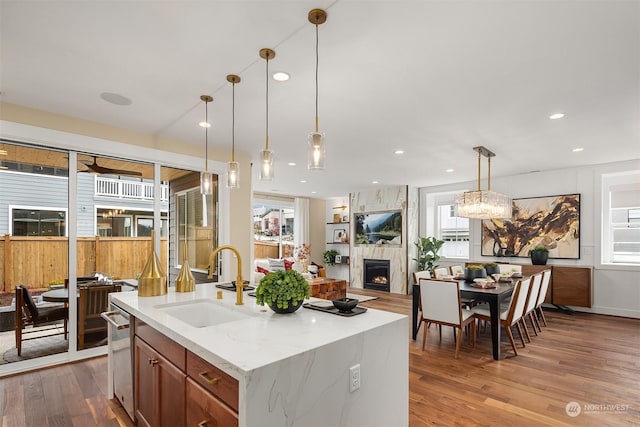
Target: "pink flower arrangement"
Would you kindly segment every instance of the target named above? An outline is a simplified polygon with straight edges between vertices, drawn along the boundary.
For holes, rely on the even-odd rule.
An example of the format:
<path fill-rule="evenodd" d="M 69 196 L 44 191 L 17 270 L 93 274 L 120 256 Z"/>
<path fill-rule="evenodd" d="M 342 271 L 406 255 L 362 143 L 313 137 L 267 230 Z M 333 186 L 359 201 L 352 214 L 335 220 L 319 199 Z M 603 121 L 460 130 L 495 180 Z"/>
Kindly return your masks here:
<path fill-rule="evenodd" d="M 310 245 L 305 243 L 303 243 L 299 246 L 295 247 L 296 258 L 300 260 L 304 260 L 309 258 L 310 256 Z"/>

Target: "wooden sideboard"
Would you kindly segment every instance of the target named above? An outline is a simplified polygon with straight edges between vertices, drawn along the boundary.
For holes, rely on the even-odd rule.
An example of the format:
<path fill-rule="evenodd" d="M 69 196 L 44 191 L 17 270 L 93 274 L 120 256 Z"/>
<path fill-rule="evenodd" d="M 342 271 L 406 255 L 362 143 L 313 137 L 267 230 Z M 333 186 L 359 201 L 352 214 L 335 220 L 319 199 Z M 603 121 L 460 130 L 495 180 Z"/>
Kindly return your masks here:
<path fill-rule="evenodd" d="M 525 275 L 531 275 L 550 268 L 552 272 L 550 287 L 545 300 L 546 303 L 563 306 L 588 307 L 592 307 L 593 303 L 593 267 L 589 266 L 537 265 L 516 264 L 522 266 L 522 273 Z M 482 262 L 468 262 L 465 264 L 482 264 Z"/>

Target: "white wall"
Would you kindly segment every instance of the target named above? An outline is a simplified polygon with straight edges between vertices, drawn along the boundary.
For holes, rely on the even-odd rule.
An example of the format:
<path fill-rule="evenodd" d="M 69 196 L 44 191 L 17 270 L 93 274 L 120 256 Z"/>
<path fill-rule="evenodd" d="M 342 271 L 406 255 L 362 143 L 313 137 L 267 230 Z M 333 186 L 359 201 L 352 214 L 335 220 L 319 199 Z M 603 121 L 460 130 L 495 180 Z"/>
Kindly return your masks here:
<path fill-rule="evenodd" d="M 625 162 L 620 162 L 502 177 L 492 177 L 492 190 L 505 193 L 514 198 L 536 197 L 577 193 L 581 194 L 580 239 L 580 260 L 550 260 L 548 264 L 587 266 L 594 266 L 594 303 L 592 308 L 574 307 L 574 310 L 630 317 L 640 318 L 640 266 L 609 265 L 601 263 L 601 228 L 602 205 L 601 183 L 603 174 L 640 170 L 640 160 L 632 160 Z M 476 182 L 466 182 L 455 184 L 421 188 L 420 193 L 421 205 L 420 234 L 425 236 L 427 220 L 424 205 L 426 194 L 450 191 L 462 191 L 475 188 Z M 481 256 L 481 220 L 470 220 L 470 260 L 490 261 L 497 258 Z M 462 264 L 464 260 L 441 259 L 441 265 Z M 529 263 L 525 258 L 513 258 L 512 263 Z"/>

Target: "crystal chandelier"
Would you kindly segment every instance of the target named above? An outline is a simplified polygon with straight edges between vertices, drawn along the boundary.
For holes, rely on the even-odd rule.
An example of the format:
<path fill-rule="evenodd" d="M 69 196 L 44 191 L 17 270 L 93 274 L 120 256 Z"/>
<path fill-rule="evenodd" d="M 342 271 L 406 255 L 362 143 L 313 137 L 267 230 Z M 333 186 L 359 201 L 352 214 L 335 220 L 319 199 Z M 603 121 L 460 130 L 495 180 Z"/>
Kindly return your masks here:
<path fill-rule="evenodd" d="M 511 198 L 504 194 L 495 192 L 490 190 L 491 157 L 495 157 L 495 154 L 483 146 L 477 146 L 472 149 L 478 152 L 478 185 L 477 190 L 465 192 L 456 196 L 455 203 L 455 216 L 477 219 L 510 218 L 512 215 L 512 203 Z M 487 157 L 488 163 L 488 182 L 486 191 L 480 189 L 480 184 L 481 156 Z"/>

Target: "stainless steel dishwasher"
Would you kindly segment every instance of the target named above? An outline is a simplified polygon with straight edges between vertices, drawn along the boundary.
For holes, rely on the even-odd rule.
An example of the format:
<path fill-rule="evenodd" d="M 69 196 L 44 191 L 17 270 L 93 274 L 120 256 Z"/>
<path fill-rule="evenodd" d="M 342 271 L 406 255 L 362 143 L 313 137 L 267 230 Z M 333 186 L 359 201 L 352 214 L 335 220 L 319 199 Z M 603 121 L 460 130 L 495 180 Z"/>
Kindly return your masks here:
<path fill-rule="evenodd" d="M 133 336 L 129 313 L 112 303 L 109 305 L 109 311 L 100 315 L 109 323 L 108 327 L 110 338 L 110 355 L 112 359 L 113 387 L 115 396 L 135 423 L 134 404 L 133 375 Z"/>

